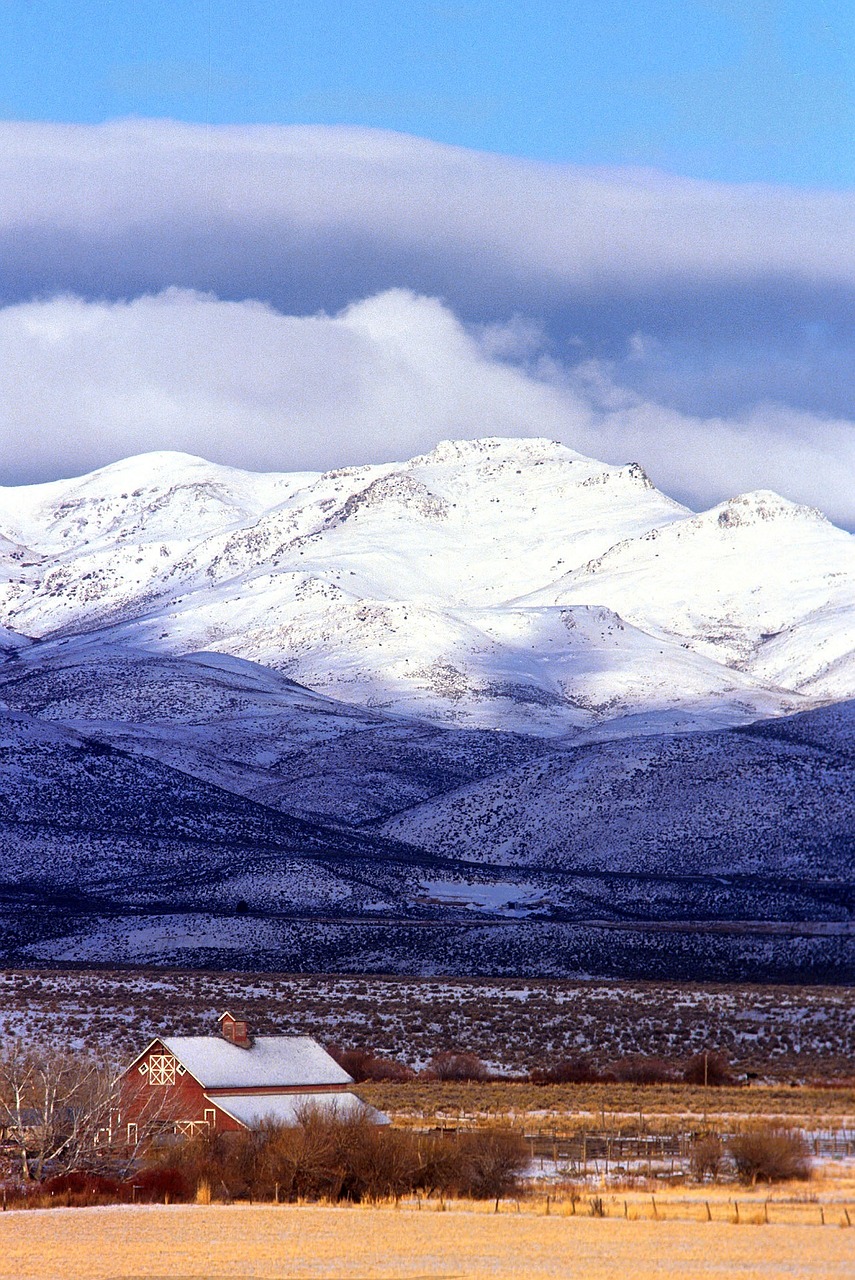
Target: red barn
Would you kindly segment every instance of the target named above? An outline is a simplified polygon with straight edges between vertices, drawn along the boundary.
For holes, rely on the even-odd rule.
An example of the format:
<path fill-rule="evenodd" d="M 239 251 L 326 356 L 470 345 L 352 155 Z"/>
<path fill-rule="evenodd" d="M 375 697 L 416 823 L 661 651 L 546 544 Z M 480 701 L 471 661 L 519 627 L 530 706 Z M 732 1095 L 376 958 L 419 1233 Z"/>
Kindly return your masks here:
<path fill-rule="evenodd" d="M 351 1090 L 354 1081 L 313 1038 L 305 1036 L 249 1036 L 247 1024 L 224 1012 L 218 1020 L 221 1034 L 213 1036 L 172 1036 L 155 1038 L 130 1064 L 119 1080 L 121 1107 L 116 1126 L 126 1130 L 128 1142 L 134 1146 L 144 1130 L 171 1131 L 190 1135 L 202 1130 L 233 1131 L 255 1128 L 267 1119 L 292 1126 L 306 1109 L 328 1110 L 346 1116 L 368 1113 L 375 1122 L 386 1123 L 386 1117 L 368 1107 Z"/>

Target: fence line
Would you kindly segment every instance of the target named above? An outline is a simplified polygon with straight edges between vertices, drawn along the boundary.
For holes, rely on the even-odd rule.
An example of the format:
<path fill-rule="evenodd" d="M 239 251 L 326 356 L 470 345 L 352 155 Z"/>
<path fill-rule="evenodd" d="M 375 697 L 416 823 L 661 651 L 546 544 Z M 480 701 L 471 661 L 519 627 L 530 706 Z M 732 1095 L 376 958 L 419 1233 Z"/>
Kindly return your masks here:
<path fill-rule="evenodd" d="M 675 1133 L 618 1134 L 604 1130 L 581 1131 L 568 1136 L 551 1129 L 526 1129 L 522 1130 L 532 1157 L 577 1164 L 595 1161 L 613 1163 L 648 1161 L 685 1160 L 689 1158 L 693 1143 L 701 1130 L 691 1130 Z M 816 1158 L 855 1158 L 855 1130 L 842 1129 L 821 1131 L 799 1130 L 807 1141 L 811 1154 Z M 451 1134 L 469 1131 L 472 1126 L 464 1123 L 430 1126 L 424 1131 Z M 724 1139 L 735 1134 L 716 1129 Z"/>

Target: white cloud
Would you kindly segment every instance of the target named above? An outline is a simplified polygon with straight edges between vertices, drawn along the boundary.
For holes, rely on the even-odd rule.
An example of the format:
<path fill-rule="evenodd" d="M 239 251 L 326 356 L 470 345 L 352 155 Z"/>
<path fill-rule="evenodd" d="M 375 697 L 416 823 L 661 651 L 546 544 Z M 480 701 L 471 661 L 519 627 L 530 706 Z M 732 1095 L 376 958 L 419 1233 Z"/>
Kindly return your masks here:
<path fill-rule="evenodd" d="M 0 362 L 9 372 L 0 390 L 0 444 L 7 474 L 28 469 L 42 476 L 79 471 L 137 452 L 165 447 L 199 453 L 214 460 L 260 469 L 299 469 L 407 455 L 432 446 L 442 436 L 555 433 L 565 424 L 568 395 L 486 355 L 447 309 L 434 300 L 395 290 L 352 305 L 336 316 L 291 317 L 256 302 L 233 303 L 174 289 L 126 303 L 90 303 L 71 296 L 0 309 Z"/>
<path fill-rule="evenodd" d="M 450 261 L 474 280 L 491 275 L 499 287 L 587 288 L 671 278 L 686 282 L 769 277 L 855 283 L 855 247 L 851 235 L 855 195 L 682 179 L 647 170 L 599 169 L 539 163 L 459 149 L 411 137 L 356 128 L 237 126 L 209 128 L 166 121 L 122 121 L 100 126 L 0 123 L 0 227 L 65 234 L 84 255 L 86 241 L 99 250 L 135 237 L 142 252 L 133 258 L 135 266 L 154 248 L 156 268 L 178 249 L 188 270 L 204 271 L 204 255 L 222 278 L 249 266 L 245 251 L 264 243 L 272 256 L 261 268 L 287 268 L 288 254 L 323 239 L 402 260 L 402 253 L 441 273 Z"/>
<path fill-rule="evenodd" d="M 0 314 L 0 432 L 6 480 L 46 478 L 153 447 L 179 448 L 254 467 L 318 466 L 410 454 L 447 435 L 546 433 L 611 460 L 637 456 L 663 486 L 701 503 L 747 487 L 770 485 L 852 523 L 855 332 L 855 194 L 690 181 L 653 172 L 550 165 L 470 152 L 404 136 L 359 129 L 194 126 L 162 121 L 127 121 L 98 126 L 0 123 L 0 299 L 10 304 Z"/>
<path fill-rule="evenodd" d="M 250 469 L 316 469 L 353 462 L 399 459 L 430 448 L 441 438 L 487 435 L 546 435 L 609 461 L 641 460 L 659 485 L 702 506 L 747 488 L 768 487 L 820 507 L 840 522 L 855 524 L 855 434 L 852 423 L 765 404 L 742 416 L 694 416 L 676 412 L 619 385 L 611 366 L 588 362 L 570 370 L 537 352 L 537 331 L 517 320 L 507 327 L 468 328 L 441 302 L 402 290 L 385 291 L 332 315 L 287 316 L 260 302 L 227 302 L 194 292 L 172 289 L 128 302 L 93 302 L 63 297 L 0 308 L 0 363 L 8 372 L 0 388 L 0 442 L 6 482 L 78 473 L 131 454 L 160 448 L 179 449 Z M 526 367 L 507 362 L 524 355 Z"/>
<path fill-rule="evenodd" d="M 350 301 L 397 286 L 444 299 L 467 323 L 505 324 L 514 313 L 545 328 L 559 358 L 578 354 L 625 363 L 621 381 L 688 412 L 730 412 L 769 398 L 834 415 L 855 416 L 853 309 L 855 305 L 855 193 L 804 191 L 770 186 L 705 183 L 648 171 L 544 164 L 467 151 L 405 136 L 360 129 L 308 127 L 205 127 L 161 121 L 127 121 L 98 126 L 0 123 L 0 299 L 10 302 L 62 292 L 116 300 L 176 286 L 271 302 L 282 312 L 337 311 Z M 630 352 L 635 332 L 645 334 L 648 355 Z"/>

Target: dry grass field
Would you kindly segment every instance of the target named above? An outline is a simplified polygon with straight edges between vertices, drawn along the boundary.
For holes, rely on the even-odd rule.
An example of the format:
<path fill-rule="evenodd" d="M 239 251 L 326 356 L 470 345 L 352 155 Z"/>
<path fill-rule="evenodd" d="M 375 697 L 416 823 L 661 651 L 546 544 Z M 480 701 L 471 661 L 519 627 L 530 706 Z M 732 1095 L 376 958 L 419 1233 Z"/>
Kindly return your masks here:
<path fill-rule="evenodd" d="M 519 1082 L 435 1082 L 419 1080 L 398 1084 L 361 1082 L 359 1094 L 390 1116 L 396 1125 L 507 1123 L 569 1134 L 594 1127 L 618 1133 L 679 1131 L 694 1122 L 708 1121 L 711 1126 L 730 1127 L 744 1121 L 766 1120 L 813 1128 L 855 1130 L 855 1085 L 827 1088 L 776 1086 L 707 1089 L 682 1084 L 638 1085 L 623 1083 L 565 1084 L 540 1086 Z"/>
<path fill-rule="evenodd" d="M 720 1198 L 714 1202 L 713 1220 L 708 1222 L 702 1201 L 681 1206 L 663 1199 L 657 1220 L 639 1200 L 626 1207 L 615 1201 L 621 1216 L 593 1218 L 580 1202 L 573 1216 L 566 1205 L 553 1207 L 548 1217 L 541 1202 L 505 1205 L 498 1215 L 485 1205 L 413 1206 L 394 1207 L 258 1206 L 129 1207 L 8 1213 L 0 1217 L 0 1280 L 31 1276 L 43 1280 L 194 1280 L 245 1277 L 260 1280 L 416 1280 L 421 1277 L 467 1280 L 548 1280 L 576 1276 L 599 1280 L 631 1276 L 635 1280 L 782 1280 L 797 1277 L 836 1280 L 855 1274 L 855 1229 L 840 1229 L 840 1206 L 825 1208 L 826 1226 L 818 1225 L 818 1204 L 776 1204 L 767 1225 L 757 1198 L 743 1206 L 739 1225 L 733 1221 L 733 1205 Z"/>

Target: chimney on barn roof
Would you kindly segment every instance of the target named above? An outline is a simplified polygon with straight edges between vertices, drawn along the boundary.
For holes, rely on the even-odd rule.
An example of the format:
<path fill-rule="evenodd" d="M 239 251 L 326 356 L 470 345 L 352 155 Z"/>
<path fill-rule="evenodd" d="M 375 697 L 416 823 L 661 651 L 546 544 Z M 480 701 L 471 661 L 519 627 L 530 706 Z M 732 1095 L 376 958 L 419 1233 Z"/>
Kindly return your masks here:
<path fill-rule="evenodd" d="M 246 1021 L 236 1019 L 230 1012 L 226 1011 L 217 1019 L 221 1033 L 224 1039 L 240 1047 L 247 1049 L 251 1047 L 251 1041 L 248 1032 L 248 1026 Z"/>

